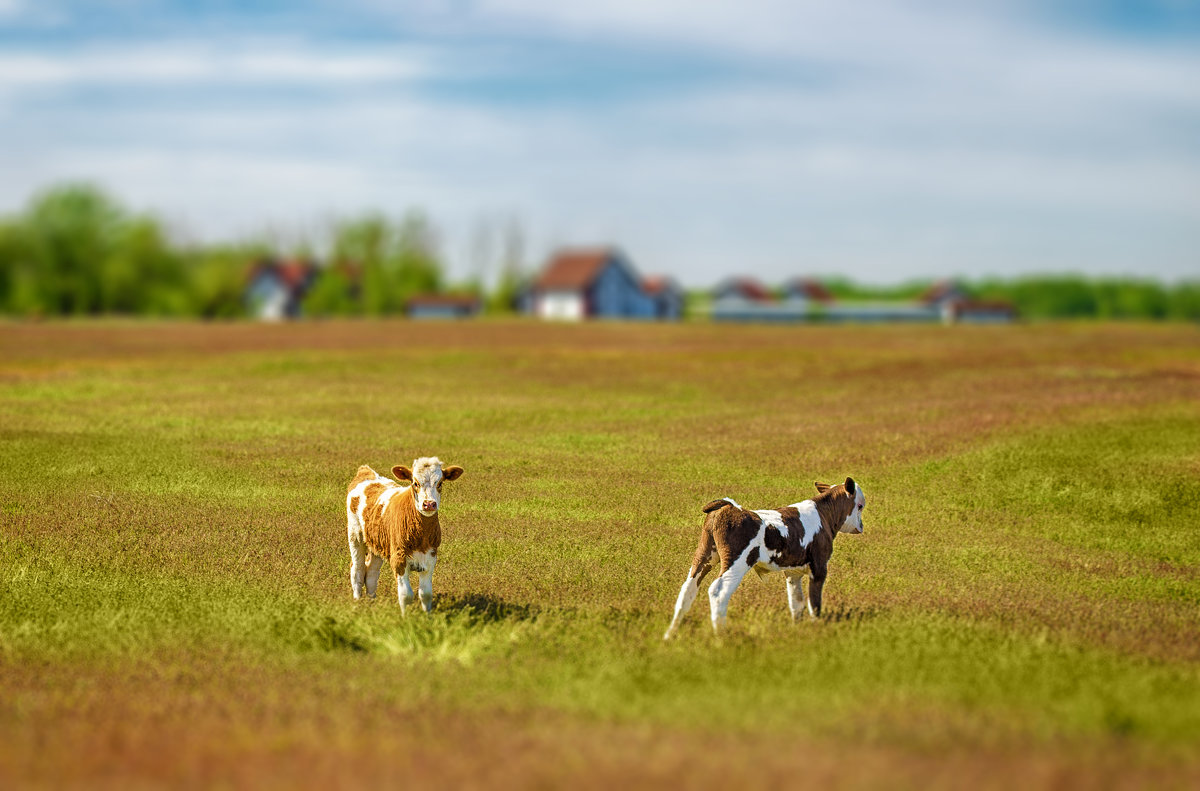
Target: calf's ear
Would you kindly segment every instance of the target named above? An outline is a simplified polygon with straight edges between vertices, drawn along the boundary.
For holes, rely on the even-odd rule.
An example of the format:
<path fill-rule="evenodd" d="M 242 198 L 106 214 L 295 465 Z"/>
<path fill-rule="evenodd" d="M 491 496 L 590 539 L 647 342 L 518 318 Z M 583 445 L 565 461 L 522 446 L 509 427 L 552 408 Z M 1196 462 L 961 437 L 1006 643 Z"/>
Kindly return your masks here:
<path fill-rule="evenodd" d="M 413 479 L 412 471 L 408 467 L 401 465 L 397 465 L 392 468 L 393 475 L 400 481 L 412 481 Z"/>
<path fill-rule="evenodd" d="M 855 495 L 856 490 L 856 486 L 855 482 L 851 477 L 847 477 L 844 484 L 846 492 L 851 495 Z"/>
<path fill-rule="evenodd" d="M 448 481 L 452 481 L 457 479 L 463 474 L 464 470 L 461 466 L 448 466 L 443 469 L 443 480 Z"/>
<path fill-rule="evenodd" d="M 815 486 L 818 492 L 822 494 L 829 490 L 829 489 L 833 487 L 829 484 L 820 482 L 814 482 L 814 486 Z"/>

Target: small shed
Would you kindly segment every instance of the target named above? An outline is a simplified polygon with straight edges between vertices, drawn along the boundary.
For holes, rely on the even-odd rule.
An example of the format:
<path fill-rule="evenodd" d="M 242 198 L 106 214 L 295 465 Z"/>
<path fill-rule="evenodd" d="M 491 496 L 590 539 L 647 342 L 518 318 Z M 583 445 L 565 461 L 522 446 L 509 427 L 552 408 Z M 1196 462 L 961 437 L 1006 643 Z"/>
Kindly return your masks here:
<path fill-rule="evenodd" d="M 643 288 L 645 292 L 654 302 L 655 317 L 664 320 L 679 320 L 683 315 L 685 296 L 683 289 L 675 279 L 668 276 L 649 276 L 643 282 Z"/>
<path fill-rule="evenodd" d="M 479 297 L 469 294 L 431 294 L 414 296 L 405 302 L 405 315 L 411 319 L 457 319 L 468 318 L 478 315 L 481 309 L 481 301 Z"/>
<path fill-rule="evenodd" d="M 656 314 L 655 300 L 644 291 L 641 280 L 624 254 L 615 248 L 564 249 L 551 257 L 541 274 L 534 282 L 530 292 L 533 314 L 542 319 L 577 320 L 588 318 L 653 318 Z"/>
<path fill-rule="evenodd" d="M 1009 323 L 1015 321 L 1017 316 L 1015 308 L 1011 303 L 1000 300 L 974 300 L 962 299 L 949 304 L 944 320 L 948 323 L 986 324 Z"/>

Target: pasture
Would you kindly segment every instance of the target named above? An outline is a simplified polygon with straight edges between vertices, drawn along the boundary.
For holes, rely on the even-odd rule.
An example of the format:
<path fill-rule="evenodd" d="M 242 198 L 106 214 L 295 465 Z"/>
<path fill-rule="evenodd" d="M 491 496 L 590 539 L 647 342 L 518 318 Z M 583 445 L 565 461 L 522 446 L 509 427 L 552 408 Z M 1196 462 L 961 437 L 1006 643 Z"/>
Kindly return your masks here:
<path fill-rule="evenodd" d="M 356 786 L 394 775 L 413 785 L 694 787 L 790 783 L 902 787 L 1194 787 L 1200 783 L 1200 330 L 1190 325 L 1065 324 L 983 328 L 468 324 L 351 321 L 289 325 L 91 322 L 0 324 L 0 786 Z M 813 479 L 839 481 L 852 474 L 868 493 L 864 535 L 837 538 L 820 622 L 790 623 L 782 576 L 748 577 L 732 600 L 727 633 L 713 637 L 703 596 L 670 644 L 660 640 L 695 547 L 705 502 L 725 495 L 758 509 L 811 497 Z M 445 490 L 435 612 L 401 618 L 388 572 L 373 603 L 351 601 L 344 513 L 345 486 L 361 462 L 381 471 L 430 453 L 467 471 Z"/>

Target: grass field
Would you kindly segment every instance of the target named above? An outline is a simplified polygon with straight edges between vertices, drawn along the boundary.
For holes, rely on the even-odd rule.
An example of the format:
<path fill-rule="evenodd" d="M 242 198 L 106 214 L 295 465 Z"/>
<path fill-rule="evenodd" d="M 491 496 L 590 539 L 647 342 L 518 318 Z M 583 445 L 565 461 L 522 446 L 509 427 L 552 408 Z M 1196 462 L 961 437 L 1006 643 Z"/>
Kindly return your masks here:
<path fill-rule="evenodd" d="M 0 324 L 0 786 L 352 786 L 379 781 L 405 786 L 670 787 L 805 785 L 913 787 L 1196 787 L 1200 782 L 1200 328 L 1182 325 L 837 328 L 361 322 L 272 326 L 108 323 Z M 855 477 L 867 490 L 866 534 L 837 539 L 821 622 L 790 623 L 782 577 L 747 578 L 733 600 L 728 633 L 713 637 L 702 597 L 673 643 L 660 641 L 693 551 L 705 501 L 727 495 L 750 507 L 778 506 L 812 495 L 812 480 Z M 376 603 L 350 600 L 343 496 L 359 463 L 383 470 L 429 453 L 467 470 L 446 488 L 435 613 L 401 617 L 386 573 Z"/>

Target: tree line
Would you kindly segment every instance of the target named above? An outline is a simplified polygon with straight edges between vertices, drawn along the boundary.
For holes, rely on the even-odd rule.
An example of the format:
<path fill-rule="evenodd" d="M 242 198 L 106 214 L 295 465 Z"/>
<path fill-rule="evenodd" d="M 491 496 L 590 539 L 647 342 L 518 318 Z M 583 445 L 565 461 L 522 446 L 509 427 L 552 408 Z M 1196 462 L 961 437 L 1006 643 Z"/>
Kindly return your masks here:
<path fill-rule="evenodd" d="M 152 215 L 130 212 L 103 191 L 87 183 L 57 186 L 32 197 L 22 212 L 0 220 L 0 313 L 16 316 L 67 316 L 132 315 L 216 318 L 245 316 L 254 307 L 247 302 L 248 278 L 256 262 L 286 259 L 316 261 L 308 245 L 301 243 L 286 251 L 266 240 L 187 245 L 173 242 L 160 221 Z M 425 216 L 415 210 L 398 220 L 377 213 L 334 221 L 326 257 L 304 297 L 302 312 L 310 316 L 347 315 L 383 316 L 402 312 L 408 299 L 416 295 L 445 292 L 448 286 L 435 228 Z M 520 261 L 504 261 L 498 284 L 486 295 L 482 274 L 452 288 L 478 297 L 488 305 L 499 310 L 509 306 L 520 281 Z"/>
<path fill-rule="evenodd" d="M 15 316 L 141 315 L 216 318 L 245 316 L 251 308 L 246 297 L 249 269 L 257 261 L 283 258 L 313 259 L 303 244 L 286 254 L 266 240 L 186 245 L 173 242 L 160 221 L 151 215 L 131 212 L 98 188 L 85 184 L 66 184 L 36 194 L 19 214 L 0 219 L 0 313 Z M 302 312 L 308 316 L 398 315 L 412 296 L 453 290 L 478 296 L 491 312 L 511 312 L 523 283 L 520 231 L 514 224 L 504 230 L 499 277 L 489 290 L 484 287 L 483 258 L 491 257 L 495 241 L 485 234 L 475 239 L 476 273 L 467 283 L 448 285 L 434 225 L 422 214 L 415 211 L 398 220 L 374 213 L 333 223 L 326 261 L 303 299 Z M 963 289 L 975 299 L 1008 301 L 1027 319 L 1074 318 L 1200 320 L 1200 280 L 1186 281 L 1170 285 L 1147 279 L 1047 275 L 962 282 Z M 929 286 L 926 281 L 881 288 L 835 279 L 823 282 L 839 299 L 914 299 Z"/>

